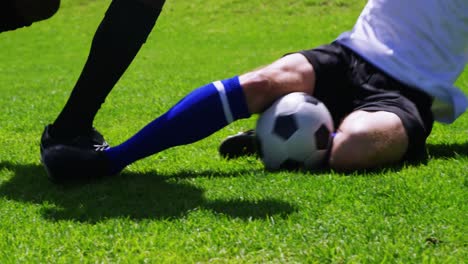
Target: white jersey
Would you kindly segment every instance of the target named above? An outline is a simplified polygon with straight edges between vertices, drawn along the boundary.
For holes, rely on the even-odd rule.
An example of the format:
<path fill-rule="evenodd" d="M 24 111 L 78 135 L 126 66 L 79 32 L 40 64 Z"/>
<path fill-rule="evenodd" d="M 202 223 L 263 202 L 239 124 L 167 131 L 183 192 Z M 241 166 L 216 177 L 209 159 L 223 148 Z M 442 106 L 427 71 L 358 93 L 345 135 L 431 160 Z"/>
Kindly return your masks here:
<path fill-rule="evenodd" d="M 451 123 L 460 115 L 465 112 L 468 105 L 468 100 L 462 91 L 453 86 L 455 81 L 463 71 L 468 61 L 468 0 L 369 0 L 357 21 L 352 31 L 346 32 L 340 35 L 336 41 L 348 47 L 391 76 L 406 84 L 422 90 L 434 98 L 434 103 L 432 109 L 436 120 L 446 123 Z"/>

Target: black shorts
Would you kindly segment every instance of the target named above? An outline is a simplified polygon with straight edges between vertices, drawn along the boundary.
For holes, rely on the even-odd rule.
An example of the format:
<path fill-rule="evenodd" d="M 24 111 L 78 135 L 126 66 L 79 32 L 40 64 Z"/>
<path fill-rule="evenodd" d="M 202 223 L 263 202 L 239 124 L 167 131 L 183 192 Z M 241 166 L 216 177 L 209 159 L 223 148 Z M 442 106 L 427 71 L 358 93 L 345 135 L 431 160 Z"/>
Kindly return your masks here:
<path fill-rule="evenodd" d="M 431 111 L 432 98 L 425 93 L 402 83 L 396 80 L 377 68 L 349 49 L 335 42 L 331 44 L 312 49 L 299 52 L 305 56 L 312 65 L 316 74 L 316 82 L 314 96 L 328 106 L 334 120 L 335 127 L 338 127 L 342 120 L 353 111 L 360 110 L 371 112 L 382 111 L 394 113 L 401 119 L 409 139 L 409 145 L 404 160 L 411 161 L 418 161 L 426 157 L 426 151 L 425 142 L 431 131 L 434 121 L 433 115 Z"/>

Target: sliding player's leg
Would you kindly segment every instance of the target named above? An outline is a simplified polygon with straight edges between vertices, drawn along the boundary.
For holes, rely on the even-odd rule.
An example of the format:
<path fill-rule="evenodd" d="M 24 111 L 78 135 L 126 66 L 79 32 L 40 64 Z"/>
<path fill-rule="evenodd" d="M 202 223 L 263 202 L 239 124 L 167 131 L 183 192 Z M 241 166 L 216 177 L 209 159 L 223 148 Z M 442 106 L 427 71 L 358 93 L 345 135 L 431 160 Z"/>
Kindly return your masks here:
<path fill-rule="evenodd" d="M 406 86 L 369 64 L 358 56 L 334 44 L 321 48 L 303 52 L 313 65 L 317 78 L 313 95 L 324 102 L 332 114 L 337 132 L 335 136 L 329 162 L 331 167 L 338 170 L 346 170 L 369 169 L 396 163 L 400 161 L 420 161 L 425 158 L 425 141 L 432 128 L 433 118 L 431 111 L 432 100 L 430 96 L 411 87 Z M 227 157 L 234 157 L 255 153 L 255 133 L 249 132 L 228 137 L 220 146 L 221 155 Z"/>
<path fill-rule="evenodd" d="M 408 137 L 402 122 L 398 116 L 393 113 L 382 111 L 375 112 L 355 111 L 345 118 L 335 134 L 329 160 L 329 164 L 331 168 L 342 171 L 348 171 L 372 168 L 396 163 L 402 159 L 408 148 Z"/>
<path fill-rule="evenodd" d="M 334 138 L 329 160 L 330 167 L 340 171 L 346 171 L 376 168 L 389 165 L 395 165 L 402 162 L 420 162 L 427 158 L 426 154 L 426 140 L 430 133 L 434 122 L 430 107 L 432 99 L 424 93 L 409 88 L 406 90 L 399 88 L 401 92 L 381 90 L 361 100 L 365 102 L 356 108 L 357 110 L 348 115 L 340 125 Z M 394 87 L 399 87 L 395 82 L 389 82 Z"/>

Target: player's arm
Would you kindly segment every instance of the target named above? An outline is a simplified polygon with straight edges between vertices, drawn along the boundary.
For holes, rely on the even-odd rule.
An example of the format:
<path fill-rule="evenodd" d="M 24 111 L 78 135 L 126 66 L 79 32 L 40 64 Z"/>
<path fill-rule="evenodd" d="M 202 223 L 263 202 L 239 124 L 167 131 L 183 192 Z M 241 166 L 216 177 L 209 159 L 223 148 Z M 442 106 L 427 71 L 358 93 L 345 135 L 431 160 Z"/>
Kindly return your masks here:
<path fill-rule="evenodd" d="M 2 0 L 0 7 L 0 32 L 12 30 L 23 27 L 28 26 L 35 22 L 47 19 L 54 15 L 59 8 L 60 4 L 60 0 Z"/>

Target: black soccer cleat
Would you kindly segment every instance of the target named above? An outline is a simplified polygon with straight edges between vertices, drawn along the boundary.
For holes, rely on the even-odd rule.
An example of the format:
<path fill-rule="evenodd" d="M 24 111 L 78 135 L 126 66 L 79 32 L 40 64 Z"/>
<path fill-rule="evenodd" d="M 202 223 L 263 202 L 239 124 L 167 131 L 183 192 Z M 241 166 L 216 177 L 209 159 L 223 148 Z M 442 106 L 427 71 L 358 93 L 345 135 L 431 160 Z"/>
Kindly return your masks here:
<path fill-rule="evenodd" d="M 258 155 L 258 149 L 257 138 L 254 130 L 249 130 L 247 131 L 238 133 L 238 134 L 227 137 L 221 144 L 219 148 L 219 154 L 223 157 L 229 159 L 238 158 L 244 156 L 254 156 Z"/>
<path fill-rule="evenodd" d="M 56 145 L 48 148 L 43 152 L 42 161 L 49 177 L 54 183 L 65 183 L 86 182 L 110 176 L 112 175 L 109 164 L 111 164 L 103 151 L 96 151 L 91 149 L 81 148 L 65 145 Z"/>
<path fill-rule="evenodd" d="M 96 129 L 92 128 L 88 133 L 83 135 L 77 136 L 71 139 L 66 139 L 54 138 L 51 134 L 52 125 L 46 126 L 42 135 L 40 145 L 41 161 L 43 165 L 48 173 L 48 175 L 53 182 L 58 180 L 53 178 L 58 176 L 58 173 L 49 173 L 55 170 L 50 169 L 51 165 L 49 163 L 51 159 L 45 157 L 48 155 L 49 149 L 60 146 L 66 147 L 71 147 L 85 150 L 89 150 L 95 152 L 101 152 L 106 149 L 110 147 L 102 135 Z M 63 180 L 67 180 L 63 177 L 59 177 Z"/>
<path fill-rule="evenodd" d="M 44 130 L 41 139 L 40 145 L 41 155 L 44 150 L 50 147 L 58 145 L 63 145 L 72 146 L 85 149 L 92 149 L 97 151 L 101 151 L 106 149 L 110 147 L 104 138 L 102 134 L 98 132 L 95 128 L 92 128 L 87 134 L 81 135 L 75 137 L 70 139 L 66 139 L 54 138 L 51 134 L 52 125 L 47 125 Z"/>

